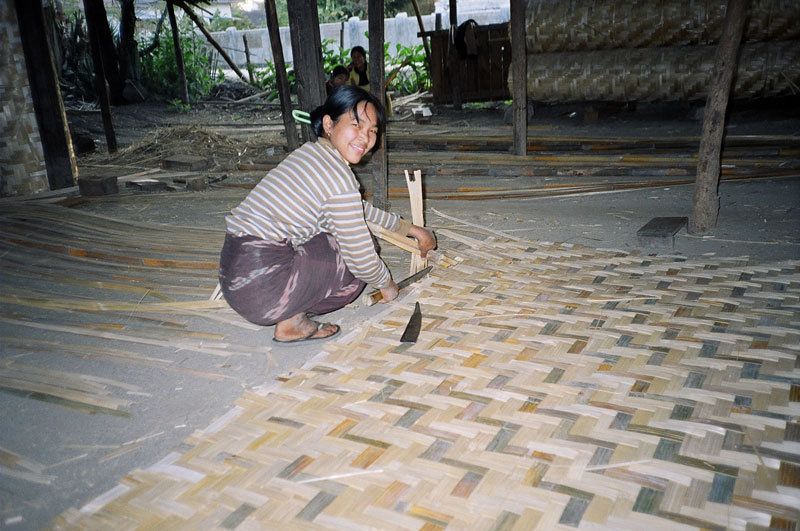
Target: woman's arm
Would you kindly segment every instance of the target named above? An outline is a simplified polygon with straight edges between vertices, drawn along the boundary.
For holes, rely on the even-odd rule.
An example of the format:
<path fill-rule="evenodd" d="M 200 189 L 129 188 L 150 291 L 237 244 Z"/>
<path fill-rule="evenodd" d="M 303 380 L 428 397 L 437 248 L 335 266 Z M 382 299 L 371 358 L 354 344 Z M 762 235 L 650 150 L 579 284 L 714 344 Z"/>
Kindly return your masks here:
<path fill-rule="evenodd" d="M 410 229 L 408 231 L 408 235 L 416 239 L 421 252 L 420 254 L 422 258 L 426 257 L 428 251 L 436 248 L 437 245 L 435 237 L 431 231 L 422 227 L 412 224 Z"/>

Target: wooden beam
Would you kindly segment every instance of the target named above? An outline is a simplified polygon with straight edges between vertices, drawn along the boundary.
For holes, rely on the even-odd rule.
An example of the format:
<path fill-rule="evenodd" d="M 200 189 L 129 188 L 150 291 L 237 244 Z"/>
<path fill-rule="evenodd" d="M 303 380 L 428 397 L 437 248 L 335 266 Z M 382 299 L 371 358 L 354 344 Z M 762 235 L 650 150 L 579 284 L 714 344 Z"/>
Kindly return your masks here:
<path fill-rule="evenodd" d="M 296 88 L 299 106 L 303 111 L 310 112 L 323 103 L 326 98 L 325 83 L 325 75 L 323 71 L 317 5 L 315 0 L 294 0 L 287 3 L 293 55 L 293 61 L 296 78 Z M 301 129 L 303 141 L 313 140 L 316 138 L 309 125 L 302 125 Z"/>
<path fill-rule="evenodd" d="M 54 190 L 74 186 L 74 179 L 77 174 L 77 167 L 70 136 L 53 57 L 46 38 L 44 15 L 41 2 L 31 2 L 27 0 L 16 0 L 15 4 L 28 77 L 42 146 L 50 189 Z"/>
<path fill-rule="evenodd" d="M 513 108 L 513 128 L 514 146 L 513 151 L 515 155 L 522 156 L 527 154 L 527 87 L 526 26 L 525 8 L 527 2 L 523 0 L 511 0 L 510 13 L 512 56 L 512 70 L 513 84 L 512 88 Z"/>
<path fill-rule="evenodd" d="M 173 6 L 174 0 L 167 0 L 167 7 L 170 25 L 173 38 L 173 42 L 179 81 L 180 98 L 184 104 L 189 104 L 188 87 L 185 74 L 185 70 L 180 41 L 180 37 Z"/>
<path fill-rule="evenodd" d="M 729 0 L 722 35 L 716 52 L 713 76 L 703 117 L 702 129 L 698 157 L 697 173 L 693 201 L 693 211 L 689 223 L 688 232 L 694 234 L 703 234 L 716 226 L 719 208 L 720 156 L 726 121 L 726 113 L 734 72 L 736 68 L 738 51 L 744 29 L 748 0 Z"/>
<path fill-rule="evenodd" d="M 372 93 L 380 102 L 384 101 L 384 38 L 384 0 L 369 0 L 368 6 L 369 58 L 370 63 L 369 70 L 369 80 Z M 373 205 L 383 210 L 388 210 L 390 206 L 388 199 L 388 164 L 386 150 L 386 133 L 381 137 L 381 144 L 373 156 L 375 163 L 373 171 Z"/>
<path fill-rule="evenodd" d="M 185 4 L 182 0 L 173 0 L 175 4 L 179 6 L 200 30 L 203 34 L 208 42 L 214 47 L 223 59 L 242 81 L 247 82 L 243 74 L 224 49 L 219 45 L 205 26 L 201 19 L 194 14 L 190 7 Z"/>
<path fill-rule="evenodd" d="M 87 28 L 95 74 L 95 89 L 99 101 L 106 140 L 108 153 L 113 153 L 117 151 L 117 142 L 111 113 L 109 96 L 104 65 L 102 58 L 101 43 L 99 39 L 97 28 L 98 26 L 97 20 L 101 13 L 98 10 L 98 6 L 99 0 L 84 0 L 84 8 L 86 13 L 87 23 Z"/>
<path fill-rule="evenodd" d="M 431 54 L 429 46 L 427 36 L 423 33 L 425 33 L 424 24 L 422 18 L 421 12 L 417 0 L 412 0 L 412 1 L 421 35 L 428 65 L 431 65 Z"/>
<path fill-rule="evenodd" d="M 280 27 L 278 21 L 275 0 L 265 0 L 265 10 L 267 23 L 276 75 L 276 79 L 288 148 L 291 152 L 300 146 L 296 125 L 292 116 L 292 108 L 290 88 L 287 75 L 282 44 L 280 37 Z"/>

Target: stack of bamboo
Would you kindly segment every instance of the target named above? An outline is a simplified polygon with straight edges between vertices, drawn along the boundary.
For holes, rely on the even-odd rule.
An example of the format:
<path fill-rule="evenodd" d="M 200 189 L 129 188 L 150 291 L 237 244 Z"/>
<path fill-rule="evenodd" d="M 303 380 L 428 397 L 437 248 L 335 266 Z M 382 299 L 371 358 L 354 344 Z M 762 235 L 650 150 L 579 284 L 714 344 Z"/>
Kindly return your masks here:
<path fill-rule="evenodd" d="M 566 3 L 549 0 L 529 0 L 526 12 L 527 94 L 530 100 L 546 102 L 599 100 L 610 101 L 686 101 L 706 98 L 712 74 L 715 49 L 725 16 L 725 2 L 683 2 L 676 0 L 621 3 L 578 0 Z M 800 3 L 783 0 L 759 0 L 751 2 L 733 92 L 735 98 L 771 97 L 795 94 L 800 86 Z"/>

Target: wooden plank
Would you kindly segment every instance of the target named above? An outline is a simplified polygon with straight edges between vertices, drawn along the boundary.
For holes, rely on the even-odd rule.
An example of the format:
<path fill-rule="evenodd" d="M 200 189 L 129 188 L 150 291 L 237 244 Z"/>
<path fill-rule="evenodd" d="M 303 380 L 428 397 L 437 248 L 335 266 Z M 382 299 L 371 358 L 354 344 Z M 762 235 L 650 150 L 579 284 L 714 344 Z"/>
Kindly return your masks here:
<path fill-rule="evenodd" d="M 637 230 L 637 238 L 640 245 L 665 245 L 674 246 L 674 237 L 677 232 L 686 225 L 688 221 L 688 217 L 654 217 L 643 226 Z"/>
<path fill-rule="evenodd" d="M 189 171 L 199 171 L 208 169 L 209 165 L 207 158 L 199 156 L 187 154 L 173 154 L 161 160 L 161 168 L 165 169 Z"/>

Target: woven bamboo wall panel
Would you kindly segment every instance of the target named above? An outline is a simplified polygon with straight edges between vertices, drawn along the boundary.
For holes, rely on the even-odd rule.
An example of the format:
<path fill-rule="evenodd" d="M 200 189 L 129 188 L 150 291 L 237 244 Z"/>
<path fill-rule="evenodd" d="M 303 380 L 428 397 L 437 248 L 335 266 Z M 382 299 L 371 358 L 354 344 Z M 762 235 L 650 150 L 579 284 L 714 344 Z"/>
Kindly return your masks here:
<path fill-rule="evenodd" d="M 526 11 L 527 53 L 600 50 L 605 49 L 674 46 L 714 44 L 719 41 L 725 16 L 727 1 L 648 0 L 632 2 L 605 2 L 594 0 L 529 0 Z M 800 3 L 795 0 L 754 0 L 749 3 L 745 39 L 749 41 L 800 40 Z"/>
<path fill-rule="evenodd" d="M 537 54 L 527 55 L 527 98 L 542 102 L 584 101 L 688 101 L 706 98 L 714 67 L 715 46 L 689 46 L 681 47 L 627 49 Z M 800 84 L 800 41 L 782 41 L 762 43 L 747 43 L 742 46 L 732 94 L 733 98 L 773 97 L 794 94 Z M 509 87 L 514 80 L 509 75 Z"/>
<path fill-rule="evenodd" d="M 472 248 L 447 251 L 459 264 L 437 269 L 411 293 L 323 348 L 313 360 L 267 389 L 247 391 L 222 418 L 195 434 L 157 464 L 132 472 L 107 493 L 85 507 L 64 512 L 55 522 L 56 529 L 485 529 L 795 529 L 800 519 L 800 367 L 800 262 L 750 265 L 745 258 L 689 260 L 679 256 L 646 256 L 565 245 L 496 239 L 483 242 L 463 237 Z M 422 331 L 416 344 L 398 341 L 416 301 L 423 307 Z"/>
<path fill-rule="evenodd" d="M 0 47 L 3 51 L 0 55 L 0 132 L 0 181 L 1 185 L 0 196 L 26 195 L 48 190 L 49 186 L 43 150 L 29 85 L 25 60 L 17 22 L 15 7 L 13 2 L 1 2 L 0 7 Z"/>

